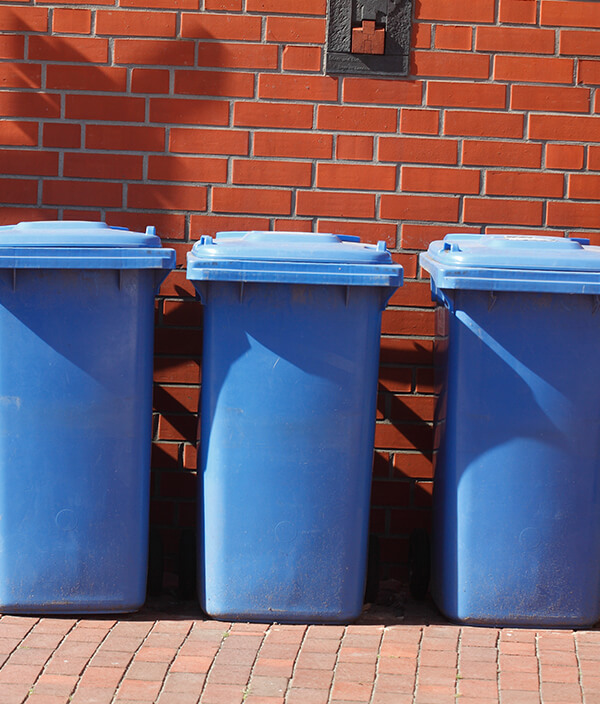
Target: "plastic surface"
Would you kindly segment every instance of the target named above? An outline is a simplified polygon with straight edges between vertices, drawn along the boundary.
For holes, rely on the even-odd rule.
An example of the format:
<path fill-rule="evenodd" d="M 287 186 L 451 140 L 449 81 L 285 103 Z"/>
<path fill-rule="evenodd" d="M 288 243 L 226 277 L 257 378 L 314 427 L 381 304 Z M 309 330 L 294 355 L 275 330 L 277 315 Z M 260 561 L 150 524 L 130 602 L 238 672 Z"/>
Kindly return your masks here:
<path fill-rule="evenodd" d="M 158 277 L 168 273 L 147 268 L 133 270 L 33 269 L 12 270 L 0 267 L 0 576 L 0 611 L 6 613 L 68 613 L 133 611 L 144 603 L 147 566 L 154 311 L 154 295 Z M 173 251 L 156 248 L 155 255 L 159 263 Z M 42 249 L 32 253 L 43 262 Z"/>
<path fill-rule="evenodd" d="M 61 221 L 24 222 L 17 225 L 0 227 L 0 268 L 26 269 L 163 269 L 165 273 L 157 274 L 157 281 L 162 280 L 175 265 L 175 250 L 162 248 L 160 238 L 156 236 L 154 227 L 148 227 L 146 233 L 131 232 L 125 228 L 110 227 L 100 222 Z"/>
<path fill-rule="evenodd" d="M 467 624 L 542 627 L 587 627 L 600 619 L 600 491 L 598 457 L 600 417 L 600 365 L 595 363 L 600 345 L 598 296 L 545 292 L 457 289 L 441 289 L 437 271 L 432 272 L 432 291 L 437 302 L 436 368 L 438 392 L 436 431 L 439 446 L 435 471 L 431 591 L 438 606 L 449 618 Z M 568 247 L 564 248 L 587 258 L 586 248 Z"/>
<path fill-rule="evenodd" d="M 430 272 L 436 287 L 443 289 L 501 290 L 600 294 L 600 247 L 588 246 L 583 239 L 534 236 L 453 234 L 430 244 L 427 252 L 420 255 L 421 264 Z"/>
<path fill-rule="evenodd" d="M 365 585 L 380 332 L 381 310 L 395 287 L 349 286 L 203 280 L 197 261 L 192 256 L 188 271 L 205 304 L 199 478 L 198 569 L 199 598 L 204 611 L 216 618 L 256 621 L 343 622 L 357 617 L 361 612 Z M 402 270 L 387 256 L 389 275 L 398 279 Z M 243 270 L 245 262 L 239 258 L 236 270 Z"/>
<path fill-rule="evenodd" d="M 362 244 L 357 237 L 343 236 L 326 233 L 312 233 L 252 231 L 218 233 L 215 239 L 206 236 L 196 243 L 188 257 L 188 279 L 195 281 L 207 280 L 236 281 L 258 281 L 274 283 L 291 283 L 376 286 L 396 288 L 402 284 L 402 267 L 393 264 L 384 241 L 376 245 Z"/>

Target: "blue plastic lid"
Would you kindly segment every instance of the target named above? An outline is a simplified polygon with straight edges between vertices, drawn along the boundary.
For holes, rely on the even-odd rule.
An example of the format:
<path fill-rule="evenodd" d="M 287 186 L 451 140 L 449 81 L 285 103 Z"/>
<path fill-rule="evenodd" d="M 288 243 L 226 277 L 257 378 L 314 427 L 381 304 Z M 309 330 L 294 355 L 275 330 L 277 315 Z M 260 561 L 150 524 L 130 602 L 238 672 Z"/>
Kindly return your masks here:
<path fill-rule="evenodd" d="M 103 222 L 71 221 L 34 221 L 24 222 L 14 225 L 0 227 L 0 247 L 97 247 L 140 247 L 149 248 L 162 246 L 154 227 L 148 227 L 145 233 L 131 232 L 126 228 L 109 226 Z"/>
<path fill-rule="evenodd" d="M 440 289 L 464 289 L 592 293 L 600 293 L 600 247 L 589 246 L 589 241 L 582 238 L 570 238 L 517 235 L 494 235 L 450 234 L 444 240 L 432 242 L 426 252 L 420 255 L 421 266 L 431 274 L 433 284 Z"/>
<path fill-rule="evenodd" d="M 396 288 L 402 284 L 402 267 L 394 263 L 385 242 L 381 241 L 377 245 L 363 244 L 358 237 L 323 233 L 257 231 L 217 233 L 216 237 L 203 236 L 193 247 L 188 256 L 187 277 L 191 280 L 250 281 L 296 283 L 389 286 Z"/>

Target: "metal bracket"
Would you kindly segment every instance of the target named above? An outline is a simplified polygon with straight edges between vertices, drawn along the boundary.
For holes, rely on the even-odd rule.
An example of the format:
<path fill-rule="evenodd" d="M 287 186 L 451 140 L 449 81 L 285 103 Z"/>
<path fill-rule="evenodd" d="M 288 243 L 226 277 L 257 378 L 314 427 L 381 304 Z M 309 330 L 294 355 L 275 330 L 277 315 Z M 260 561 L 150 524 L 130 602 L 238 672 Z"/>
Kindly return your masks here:
<path fill-rule="evenodd" d="M 409 71 L 409 62 L 413 0 L 328 0 L 328 31 L 326 72 L 334 74 L 383 75 L 407 75 Z"/>

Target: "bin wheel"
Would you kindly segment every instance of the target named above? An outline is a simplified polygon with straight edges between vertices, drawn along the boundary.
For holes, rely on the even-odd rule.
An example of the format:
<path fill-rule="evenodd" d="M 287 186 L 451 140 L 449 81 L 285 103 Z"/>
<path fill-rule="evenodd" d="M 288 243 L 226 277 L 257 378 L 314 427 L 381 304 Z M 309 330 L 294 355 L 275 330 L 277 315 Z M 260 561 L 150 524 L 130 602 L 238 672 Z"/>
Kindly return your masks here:
<path fill-rule="evenodd" d="M 364 603 L 375 603 L 378 594 L 380 571 L 380 546 L 378 536 L 372 534 L 369 536 L 366 583 L 364 599 Z"/>
<path fill-rule="evenodd" d="M 427 593 L 429 585 L 430 575 L 430 543 L 428 533 L 423 529 L 416 529 L 411 532 L 409 542 L 409 590 L 412 597 L 417 600 L 423 600 Z"/>
<path fill-rule="evenodd" d="M 179 595 L 182 600 L 190 600 L 195 598 L 196 592 L 196 567 L 197 563 L 196 548 L 196 532 L 192 529 L 186 529 L 181 532 L 179 544 L 178 561 Z"/>
<path fill-rule="evenodd" d="M 149 535 L 148 567 L 147 580 L 147 596 L 156 597 L 161 595 L 163 587 L 164 557 L 163 543 L 161 535 L 156 531 L 151 529 Z"/>

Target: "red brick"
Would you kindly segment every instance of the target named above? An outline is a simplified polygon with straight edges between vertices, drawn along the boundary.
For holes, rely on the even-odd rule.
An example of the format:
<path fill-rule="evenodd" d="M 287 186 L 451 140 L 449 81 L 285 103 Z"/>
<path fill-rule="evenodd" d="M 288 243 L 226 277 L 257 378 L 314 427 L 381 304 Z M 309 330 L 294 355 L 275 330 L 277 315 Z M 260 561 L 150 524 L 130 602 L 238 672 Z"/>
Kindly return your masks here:
<path fill-rule="evenodd" d="M 201 129 L 173 127 L 170 131 L 169 151 L 186 153 L 201 154 L 247 155 L 249 147 L 249 132 L 239 130 L 223 130 Z"/>
<path fill-rule="evenodd" d="M 91 30 L 91 11 L 85 9 L 55 8 L 53 12 L 52 28 L 54 33 L 75 34 L 89 34 Z"/>
<path fill-rule="evenodd" d="M 274 45 L 221 43 L 218 51 L 215 51 L 215 44 L 211 42 L 198 42 L 198 66 L 225 68 L 270 69 L 276 69 L 278 64 L 278 47 Z"/>
<path fill-rule="evenodd" d="M 588 60 L 583 60 L 583 59 L 578 62 L 578 67 L 577 82 L 593 85 L 600 85 L 600 61 Z"/>
<path fill-rule="evenodd" d="M 433 478 L 433 472 L 432 461 L 429 457 L 419 454 L 398 453 L 394 455 L 393 463 L 393 467 L 406 477 L 429 479 Z"/>
<path fill-rule="evenodd" d="M 462 163 L 466 165 L 479 165 L 536 168 L 541 167 L 541 158 L 542 148 L 540 144 L 528 144 L 520 142 L 465 140 L 463 144 L 462 155 Z"/>
<path fill-rule="evenodd" d="M 24 36 L 10 35 L 0 35 L 0 59 L 24 59 Z"/>
<path fill-rule="evenodd" d="M 552 169 L 560 169 L 573 170 L 582 169 L 584 165 L 584 147 L 580 145 L 546 144 L 546 167 Z"/>
<path fill-rule="evenodd" d="M 115 39 L 114 44 L 114 64 L 125 64 L 160 65 L 165 62 L 170 66 L 194 66 L 194 42 L 178 40 L 179 41 L 148 39 L 129 39 Z"/>
<path fill-rule="evenodd" d="M 566 2 L 563 0 L 542 0 L 541 5 L 541 24 L 561 27 L 565 26 L 578 27 L 595 27 L 600 28 L 600 7 L 596 2 L 592 2 L 573 0 Z"/>
<path fill-rule="evenodd" d="M 31 207 L 23 207 L 3 206 L 0 210 L 0 224 L 5 225 L 13 225 L 16 223 L 27 220 L 56 220 L 58 216 L 58 209 Z M 5 653 L 1 658 L 6 659 Z"/>
<path fill-rule="evenodd" d="M 150 121 L 169 124 L 185 124 L 221 126 L 229 124 L 229 103 L 224 101 L 166 98 L 151 98 L 150 103 Z"/>
<path fill-rule="evenodd" d="M 447 0 L 420 0 L 415 9 L 415 16 L 417 20 L 432 20 L 438 22 L 454 22 L 479 23 L 494 22 L 495 16 L 495 4 L 494 0 L 478 0 L 470 3 L 454 2 L 449 3 Z"/>
<path fill-rule="evenodd" d="M 373 151 L 374 141 L 373 137 L 369 136 L 339 135 L 336 141 L 336 159 L 361 160 L 371 161 L 373 158 Z"/>
<path fill-rule="evenodd" d="M 318 129 L 359 132 L 395 132 L 397 128 L 397 110 L 389 108 L 359 107 L 338 106 L 318 105 L 317 124 Z"/>
<path fill-rule="evenodd" d="M 292 133 L 278 132 L 271 133 L 267 132 L 257 132 L 254 136 L 254 155 L 259 156 L 292 158 L 296 157 L 305 158 L 331 158 L 333 140 L 331 135 L 300 133 L 296 134 Z"/>
<path fill-rule="evenodd" d="M 381 198 L 380 216 L 385 219 L 400 220 L 435 221 L 458 222 L 459 198 L 428 196 L 400 195 L 384 194 Z"/>
<path fill-rule="evenodd" d="M 169 10 L 198 10 L 198 0 L 120 0 L 120 7 L 127 7 L 154 8 Z"/>
<path fill-rule="evenodd" d="M 600 146 L 588 146 L 588 169 L 593 170 L 600 170 Z"/>
<path fill-rule="evenodd" d="M 299 191 L 297 194 L 296 215 L 313 217 L 317 216 L 357 218 L 373 218 L 375 214 L 375 194 L 324 192 Z"/>
<path fill-rule="evenodd" d="M 600 56 L 600 46 L 598 40 L 598 35 L 596 31 L 560 30 L 559 51 L 562 55 L 585 56 Z"/>
<path fill-rule="evenodd" d="M 115 120 L 122 122 L 143 122 L 145 117 L 145 99 L 140 97 L 81 95 L 67 95 L 65 106 L 65 115 L 66 119 L 108 121 Z"/>
<path fill-rule="evenodd" d="M 199 239 L 201 235 L 207 234 L 213 236 L 218 232 L 227 231 L 254 230 L 264 230 L 269 229 L 269 222 L 268 218 L 258 218 L 205 215 L 191 215 L 190 236 L 192 240 Z"/>
<path fill-rule="evenodd" d="M 519 53 L 525 51 L 529 54 L 553 54 L 555 50 L 555 31 L 547 29 L 506 27 L 478 27 L 476 31 L 476 51 Z"/>
<path fill-rule="evenodd" d="M 472 27 L 461 25 L 437 25 L 435 32 L 435 40 L 434 44 L 437 49 L 468 51 L 472 49 L 472 43 L 473 31 Z"/>
<path fill-rule="evenodd" d="M 212 192 L 212 212 L 241 213 L 252 213 L 261 214 L 265 213 L 282 215 L 291 214 L 291 192 L 286 190 L 278 190 L 266 189 L 260 190 L 254 189 L 215 187 Z"/>
<path fill-rule="evenodd" d="M 48 9 L 39 7 L 16 6 L 0 7 L 0 24 L 3 32 L 44 32 L 48 31 Z"/>
<path fill-rule="evenodd" d="M 38 183 L 37 179 L 0 179 L 0 202 L 5 203 L 28 204 L 32 205 L 37 203 L 37 191 Z"/>
<path fill-rule="evenodd" d="M 185 37 L 229 41 L 235 40 L 246 41 L 260 41 L 261 37 L 262 25 L 260 17 L 227 14 L 189 13 L 183 12 L 181 18 L 181 35 Z M 213 46 L 218 54 L 218 49 Z"/>
<path fill-rule="evenodd" d="M 68 153 L 64 153 L 64 176 L 71 178 L 87 178 L 141 180 L 143 176 L 143 157 L 139 155 L 118 155 L 107 153 L 96 154 L 87 152 Z"/>
<path fill-rule="evenodd" d="M 536 24 L 538 0 L 500 0 L 499 13 L 500 23 L 527 24 Z"/>
<path fill-rule="evenodd" d="M 157 440 L 162 441 L 170 441 L 175 440 L 195 443 L 197 430 L 197 419 L 190 415 L 172 415 L 160 414 L 158 422 Z M 196 478 L 190 474 L 177 472 L 176 477 L 166 473 L 161 474 L 160 488 L 161 496 L 172 498 L 184 498 L 194 494 L 193 487 Z"/>
<path fill-rule="evenodd" d="M 440 82 L 430 81 L 427 86 L 426 103 L 431 106 L 453 107 L 494 108 L 504 109 L 506 105 L 506 87 L 502 85 L 448 82 Z"/>
<path fill-rule="evenodd" d="M 300 8 L 295 0 L 247 0 L 246 5 L 247 12 L 254 12 L 299 15 L 297 14 L 310 15 L 318 15 L 325 16 L 327 7 L 326 0 L 305 0 Z"/>
<path fill-rule="evenodd" d="M 313 122 L 313 106 L 297 104 L 298 105 L 261 102 L 239 102 L 234 105 L 233 121 L 235 126 L 270 127 L 284 129 L 311 129 Z"/>
<path fill-rule="evenodd" d="M 590 93 L 589 89 L 569 87 L 562 87 L 513 85 L 511 89 L 511 109 L 516 110 L 556 112 L 589 112 L 590 106 Z"/>
<path fill-rule="evenodd" d="M 321 70 L 322 56 L 322 49 L 319 47 L 303 46 L 290 46 L 286 46 L 283 51 L 282 64 L 283 71 L 311 71 L 318 72 Z"/>
<path fill-rule="evenodd" d="M 338 79 L 327 76 L 302 76 L 275 74 L 260 74 L 258 84 L 258 98 L 263 99 L 326 101 L 337 101 L 338 89 Z"/>
<path fill-rule="evenodd" d="M 62 180 L 58 181 L 43 181 L 43 203 L 53 205 L 63 205 L 90 207 L 122 207 L 122 185 L 118 183 L 104 183 L 81 181 L 73 181 Z"/>
<path fill-rule="evenodd" d="M 596 142 L 600 142 L 600 117 L 571 116 L 538 115 L 532 114 L 529 121 L 529 139 L 537 139 L 559 141 Z"/>
<path fill-rule="evenodd" d="M 437 135 L 439 132 L 439 120 L 440 112 L 437 110 L 425 110 L 401 108 L 400 129 L 401 132 L 411 134 Z"/>
<path fill-rule="evenodd" d="M 600 175 L 584 174 L 571 174 L 568 178 L 568 190 L 567 197 L 572 199 L 595 200 L 600 200 Z"/>
<path fill-rule="evenodd" d="M 131 72 L 131 89 L 132 93 L 155 94 L 167 94 L 170 90 L 170 76 L 168 70 L 155 69 L 133 68 Z"/>
<path fill-rule="evenodd" d="M 28 117 L 51 118 L 58 118 L 60 115 L 60 96 L 52 94 L 38 93 L 29 93 L 5 92 L 0 103 L 0 116 Z"/>
<path fill-rule="evenodd" d="M 272 16 L 267 18 L 266 25 L 266 40 L 271 42 L 292 43 L 323 44 L 325 40 L 326 25 L 324 19 L 293 17 L 288 17 Z"/>
<path fill-rule="evenodd" d="M 420 105 L 422 100 L 422 81 L 396 81 L 360 78 L 345 78 L 343 84 L 343 101 L 350 103 L 367 103 L 401 105 Z"/>
<path fill-rule="evenodd" d="M 378 160 L 407 163 L 446 164 L 457 164 L 457 142 L 453 140 L 430 138 L 390 137 L 379 137 Z"/>
<path fill-rule="evenodd" d="M 101 38 L 83 38 L 43 36 L 30 36 L 29 43 L 28 59 L 33 60 L 38 60 L 54 62 L 103 63 L 108 62 L 108 40 Z"/>
<path fill-rule="evenodd" d="M 411 46 L 415 48 L 420 48 L 427 49 L 431 48 L 432 32 L 432 25 L 430 24 L 419 22 L 413 22 L 411 37 Z"/>
<path fill-rule="evenodd" d="M 497 55 L 494 61 L 494 80 L 549 83 L 564 83 L 571 84 L 573 80 L 573 59 L 520 56 L 511 56 Z"/>
<path fill-rule="evenodd" d="M 453 53 L 441 52 L 414 51 L 412 55 L 412 74 L 420 76 L 485 79 L 489 77 L 490 65 L 489 56 L 481 54 L 452 52 Z"/>
<path fill-rule="evenodd" d="M 253 185 L 294 186 L 309 187 L 312 182 L 312 164 L 305 162 L 292 162 L 259 160 L 253 159 L 247 160 L 233 159 L 232 181 L 236 184 Z"/>
<path fill-rule="evenodd" d="M 291 231 L 296 232 L 313 232 L 313 223 L 312 219 L 284 218 L 277 218 L 273 220 L 273 229 L 276 231 L 287 232 Z"/>
<path fill-rule="evenodd" d="M 481 229 L 479 227 L 439 225 L 419 225 L 407 223 L 403 223 L 401 229 L 401 237 L 402 247 L 406 249 L 426 249 L 432 241 L 443 239 L 446 234 L 454 232 L 465 233 L 479 233 Z"/>
<path fill-rule="evenodd" d="M 420 420 L 432 423 L 434 414 L 435 400 L 434 396 L 426 396 L 416 397 L 407 395 L 395 396 L 391 399 L 391 406 L 390 419 L 404 421 L 416 421 Z M 428 284 L 423 284 L 427 298 L 431 300 Z"/>
<path fill-rule="evenodd" d="M 138 126 L 94 125 L 87 125 L 86 130 L 86 149 L 101 149 L 125 151 L 164 151 L 165 145 L 165 129 L 160 127 Z"/>
<path fill-rule="evenodd" d="M 211 11 L 223 11 L 227 10 L 241 12 L 242 10 L 242 0 L 205 0 L 204 6 L 206 10 Z"/>
<path fill-rule="evenodd" d="M 17 150 L 0 150 L 0 163 L 2 163 L 2 173 L 7 174 L 46 176 L 58 176 L 58 153 L 49 151 Z"/>
<path fill-rule="evenodd" d="M 401 181 L 401 188 L 403 192 L 409 191 L 439 193 L 453 193 L 460 194 L 464 193 L 477 194 L 480 190 L 480 172 L 476 170 L 424 167 L 402 166 Z"/>
<path fill-rule="evenodd" d="M 127 195 L 127 206 L 131 208 L 138 208 L 164 210 L 201 211 L 206 210 L 207 198 L 207 187 L 176 185 L 165 185 L 129 184 Z"/>
<path fill-rule="evenodd" d="M 172 156 L 152 155 L 148 161 L 148 178 L 152 180 L 171 181 L 218 183 L 225 183 L 227 179 L 227 160 L 214 158 Z"/>
<path fill-rule="evenodd" d="M 394 450 L 403 449 L 420 450 L 426 453 L 432 444 L 432 436 L 433 432 L 431 427 L 427 425 L 407 424 L 380 424 L 379 422 L 376 426 L 375 437 L 375 447 L 383 449 L 389 448 Z"/>
<path fill-rule="evenodd" d="M 598 222 L 600 218 L 600 204 L 594 203 L 566 202 L 549 202 L 547 209 L 547 225 L 553 227 L 582 228 L 586 228 L 597 229 Z"/>
<path fill-rule="evenodd" d="M 491 223 L 502 224 L 533 225 L 542 225 L 543 202 L 533 201 L 521 201 L 515 200 L 466 197 L 464 201 L 464 221 L 468 223 L 478 223 L 487 224 Z"/>
<path fill-rule="evenodd" d="M 49 148 L 79 148 L 81 145 L 81 128 L 79 125 L 66 123 L 48 123 L 43 125 L 43 146 Z"/>
<path fill-rule="evenodd" d="M 22 88 L 39 89 L 41 86 L 41 65 L 37 64 L 17 63 L 0 63 L 0 88 Z"/>
<path fill-rule="evenodd" d="M 195 384 L 199 383 L 200 378 L 198 361 L 176 357 L 171 358 L 167 357 L 154 357 L 154 380 L 158 382 L 163 381 L 171 383 L 182 383 Z"/>
<path fill-rule="evenodd" d="M 543 197 L 549 197 L 562 198 L 564 191 L 564 179 L 562 174 L 557 174 L 510 171 L 488 171 L 486 175 L 485 188 L 485 193 L 489 195 L 497 195 Z"/>
<path fill-rule="evenodd" d="M 342 234 L 359 236 L 362 242 L 374 244 L 380 241 L 385 241 L 389 248 L 396 248 L 396 232 L 397 228 L 395 224 L 375 222 L 340 221 L 319 219 L 316 230 L 319 232 L 330 232 L 338 234 Z"/>
<path fill-rule="evenodd" d="M 357 190 L 396 190 L 396 166 L 370 165 L 347 165 L 318 163 L 316 184 L 318 188 L 350 189 Z"/>
<path fill-rule="evenodd" d="M 523 134 L 523 128 L 524 122 L 523 115 L 491 112 L 446 111 L 444 122 L 444 134 L 455 136 L 463 135 L 463 136 L 517 138 L 521 138 Z"/>
<path fill-rule="evenodd" d="M 232 97 L 254 97 L 254 73 L 234 72 L 186 70 L 175 71 L 175 93 L 191 95 L 225 96 Z"/>
<path fill-rule="evenodd" d="M 127 69 L 104 66 L 84 66 L 53 64 L 49 64 L 46 69 L 46 87 L 53 90 L 114 91 L 125 92 L 127 88 Z"/>
<path fill-rule="evenodd" d="M 96 15 L 96 33 L 102 35 L 131 37 L 135 36 L 148 37 L 176 37 L 176 13 L 168 12 L 140 12 L 128 10 L 97 10 Z"/>

